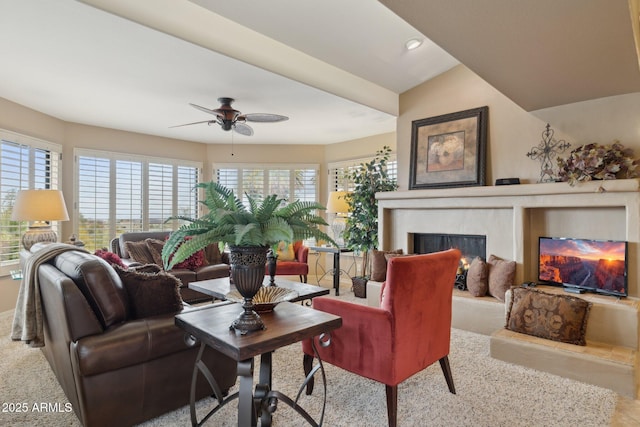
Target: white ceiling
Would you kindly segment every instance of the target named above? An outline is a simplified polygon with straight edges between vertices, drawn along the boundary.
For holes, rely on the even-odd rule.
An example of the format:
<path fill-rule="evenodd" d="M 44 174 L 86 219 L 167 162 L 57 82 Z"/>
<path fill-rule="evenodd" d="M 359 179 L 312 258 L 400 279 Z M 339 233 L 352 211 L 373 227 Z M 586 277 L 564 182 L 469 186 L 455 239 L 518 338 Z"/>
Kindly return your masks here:
<path fill-rule="evenodd" d="M 0 0 L 0 97 L 67 121 L 206 143 L 230 143 L 232 133 L 205 124 L 176 128 L 170 126 L 213 118 L 189 106 L 188 102 L 215 109 L 218 97 L 235 97 L 234 107 L 244 113 L 275 113 L 291 117 L 283 123 L 254 124 L 254 137 L 234 134 L 234 143 L 327 144 L 395 131 L 399 94 L 459 64 L 457 60 L 429 40 L 416 51 L 403 51 L 405 40 L 421 34 L 418 29 L 527 111 L 589 99 L 640 91 L 640 75 L 634 33 L 638 29 L 637 0 L 536 0 L 479 2 L 472 0 L 385 0 L 406 22 L 375 0 L 325 0 L 314 2 L 295 0 L 46 0 Z"/>
<path fill-rule="evenodd" d="M 205 124 L 176 128 L 170 126 L 210 119 L 209 115 L 190 107 L 189 102 L 216 109 L 219 97 L 235 97 L 234 107 L 244 113 L 274 113 L 288 116 L 290 120 L 281 123 L 253 124 L 254 137 L 233 134 L 236 143 L 327 144 L 395 131 L 398 94 L 454 66 L 458 62 L 430 42 L 409 55 L 401 49 L 407 39 L 420 34 L 377 2 L 369 0 L 324 0 L 313 7 L 295 0 L 221 2 L 176 0 L 97 1 L 49 0 L 0 0 L 0 51 L 3 57 L 0 72 L 0 96 L 66 121 L 208 143 L 231 143 L 231 133 Z M 226 15 L 264 33 L 267 38 L 220 15 Z M 358 15 L 367 25 L 352 26 L 350 17 Z M 267 71 L 253 64 L 265 59 Z M 84 3 L 110 9 L 110 13 Z M 201 3 L 219 14 L 210 11 L 195 3 Z M 238 60 L 217 51 L 236 56 Z"/>

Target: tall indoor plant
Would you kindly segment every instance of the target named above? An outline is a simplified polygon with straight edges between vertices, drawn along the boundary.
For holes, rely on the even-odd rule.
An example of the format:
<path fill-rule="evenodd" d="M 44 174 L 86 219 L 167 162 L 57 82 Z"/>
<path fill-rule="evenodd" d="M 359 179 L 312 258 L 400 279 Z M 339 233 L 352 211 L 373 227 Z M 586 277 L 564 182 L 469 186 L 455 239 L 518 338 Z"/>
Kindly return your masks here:
<path fill-rule="evenodd" d="M 229 245 L 232 276 L 237 289 L 244 298 L 245 313 L 231 326 L 242 332 L 263 329 L 263 324 L 252 308 L 251 299 L 263 284 L 267 251 L 281 241 L 290 242 L 311 238 L 335 242 L 318 227 L 328 225 L 324 219 L 315 212 L 326 208 L 315 202 L 296 201 L 283 206 L 283 200 L 274 195 L 270 195 L 261 200 L 257 200 L 247 194 L 249 208 L 246 208 L 231 190 L 215 182 L 206 182 L 196 186 L 204 190 L 204 197 L 201 203 L 207 208 L 207 212 L 198 218 L 179 216 L 171 218 L 186 221 L 180 228 L 172 233 L 163 247 L 162 256 L 164 264 L 167 270 L 210 244 Z"/>
<path fill-rule="evenodd" d="M 350 215 L 347 219 L 344 237 L 346 244 L 349 248 L 362 253 L 361 276 L 356 276 L 354 283 L 354 291 L 358 282 L 368 279 L 369 258 L 368 252 L 378 248 L 378 204 L 374 194 L 380 192 L 393 191 L 397 189 L 397 183 L 395 179 L 389 176 L 387 165 L 391 152 L 389 146 L 384 146 L 381 150 L 377 151 L 375 157 L 367 163 L 362 163 L 350 173 L 349 177 L 355 185 L 353 191 L 345 197 L 350 209 Z"/>

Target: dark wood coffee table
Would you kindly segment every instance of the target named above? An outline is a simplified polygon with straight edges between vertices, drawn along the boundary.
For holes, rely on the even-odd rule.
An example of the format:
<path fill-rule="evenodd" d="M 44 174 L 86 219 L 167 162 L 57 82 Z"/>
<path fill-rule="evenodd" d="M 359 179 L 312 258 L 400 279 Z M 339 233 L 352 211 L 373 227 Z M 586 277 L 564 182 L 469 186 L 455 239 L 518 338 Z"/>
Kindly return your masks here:
<path fill-rule="evenodd" d="M 318 423 L 292 399 L 280 392 L 272 389 L 272 352 L 281 347 L 327 333 L 342 326 L 342 318 L 307 307 L 286 302 L 277 305 L 272 312 L 260 314 L 266 329 L 242 335 L 228 328 L 233 321 L 243 310 L 241 304 L 230 304 L 209 307 L 180 314 L 175 317 L 176 324 L 201 342 L 201 346 L 195 363 L 191 386 L 190 407 L 192 425 L 198 426 L 229 402 L 238 398 L 238 426 L 255 426 L 259 417 L 262 427 L 270 426 L 273 412 L 277 409 L 278 402 L 283 402 L 295 410 L 310 424 L 314 426 L 322 425 L 324 414 L 324 406 Z M 218 385 L 207 367 L 201 360 L 204 350 L 207 345 L 238 361 L 239 391 L 223 399 Z M 217 399 L 217 405 L 198 423 L 195 406 L 195 391 L 199 370 L 205 376 Z M 321 361 L 300 387 L 299 396 L 310 378 L 319 370 L 322 372 L 326 404 L 326 384 Z M 259 382 L 253 391 L 254 356 L 260 356 Z"/>
<path fill-rule="evenodd" d="M 231 285 L 228 277 L 226 278 L 213 279 L 188 283 L 189 288 L 211 296 L 217 299 L 226 300 L 226 296 L 230 291 L 235 290 L 235 286 Z M 318 286 L 276 278 L 275 282 L 277 286 L 293 290 L 297 292 L 298 296 L 289 301 L 296 302 L 307 300 L 323 295 L 329 295 L 330 289 Z M 264 285 L 268 285 L 270 280 L 269 276 L 265 276 Z"/>

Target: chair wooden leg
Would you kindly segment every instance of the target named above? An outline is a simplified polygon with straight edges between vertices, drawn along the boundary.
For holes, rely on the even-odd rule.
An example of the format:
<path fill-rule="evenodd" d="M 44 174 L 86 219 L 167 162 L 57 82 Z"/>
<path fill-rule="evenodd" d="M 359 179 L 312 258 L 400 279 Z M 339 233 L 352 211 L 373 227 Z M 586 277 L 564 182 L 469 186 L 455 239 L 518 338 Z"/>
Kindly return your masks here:
<path fill-rule="evenodd" d="M 386 399 L 387 403 L 388 425 L 390 427 L 396 427 L 397 423 L 397 390 L 398 392 L 397 386 L 392 386 L 386 385 Z"/>
<path fill-rule="evenodd" d="M 305 378 L 311 372 L 313 365 L 313 357 L 309 355 L 305 354 L 303 356 L 303 367 L 305 375 Z M 311 395 L 313 391 L 314 385 L 314 378 L 312 377 L 307 384 L 306 389 L 306 395 Z"/>
<path fill-rule="evenodd" d="M 299 277 L 301 281 L 301 282 L 306 283 L 307 283 L 307 275 L 299 275 Z"/>
<path fill-rule="evenodd" d="M 450 366 L 448 356 L 444 356 L 443 358 L 439 359 L 440 365 L 446 380 L 449 390 L 452 394 L 456 394 L 454 383 Z"/>

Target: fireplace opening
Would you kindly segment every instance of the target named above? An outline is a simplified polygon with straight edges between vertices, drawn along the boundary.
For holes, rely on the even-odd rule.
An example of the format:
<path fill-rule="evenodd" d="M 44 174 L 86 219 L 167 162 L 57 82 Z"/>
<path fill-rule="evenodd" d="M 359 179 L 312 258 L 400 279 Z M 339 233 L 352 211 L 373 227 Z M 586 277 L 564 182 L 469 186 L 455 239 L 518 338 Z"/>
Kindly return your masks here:
<path fill-rule="evenodd" d="M 414 253 L 421 254 L 431 253 L 445 250 L 453 248 L 460 249 L 462 256 L 455 284 L 458 289 L 466 290 L 466 274 L 468 267 L 472 260 L 477 256 L 486 261 L 486 236 L 482 235 L 452 234 L 422 233 L 413 233 L 413 241 Z"/>

